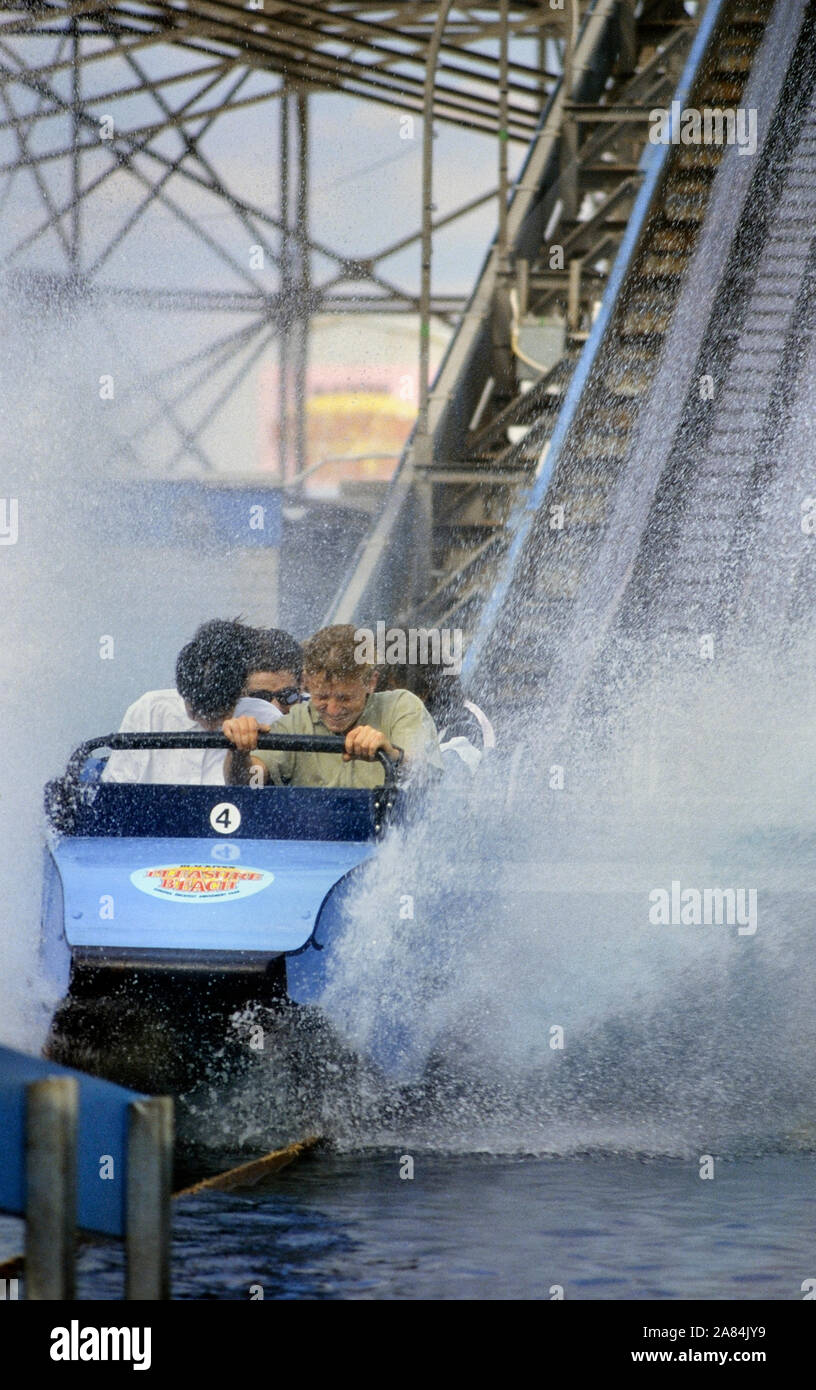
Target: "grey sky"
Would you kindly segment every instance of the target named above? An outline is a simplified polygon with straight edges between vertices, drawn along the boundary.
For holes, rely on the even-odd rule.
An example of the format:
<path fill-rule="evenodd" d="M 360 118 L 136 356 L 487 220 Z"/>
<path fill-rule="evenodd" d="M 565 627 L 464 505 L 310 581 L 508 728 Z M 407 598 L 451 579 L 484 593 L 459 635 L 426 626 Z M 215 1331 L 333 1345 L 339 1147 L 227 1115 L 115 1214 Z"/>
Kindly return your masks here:
<path fill-rule="evenodd" d="M 420 228 L 422 122 L 414 115 L 412 128 L 399 110 L 335 94 L 318 94 L 310 99 L 310 234 L 341 255 L 367 256 Z M 165 185 L 170 198 L 237 263 L 231 267 L 175 214 L 154 199 L 96 274 L 101 282 L 118 286 L 247 290 L 251 235 L 224 201 L 176 174 Z M 157 372 L 245 322 L 241 315 L 129 309 L 117 305 L 92 337 L 98 347 L 88 376 L 116 369 L 126 398 L 144 415 L 134 396 L 136 376 Z M 219 116 L 202 140 L 201 149 L 227 189 L 278 214 L 279 103 L 274 99 Z M 185 419 L 197 420 L 219 395 L 229 397 L 207 431 L 207 445 L 221 466 L 245 471 L 256 466 L 255 420 L 259 370 L 276 359 L 275 346 L 269 341 L 235 393 L 227 389 L 233 363 L 213 375 L 181 411 Z M 494 138 L 437 123 L 434 194 L 438 216 L 496 186 L 498 146 Z M 435 236 L 432 283 L 441 291 L 468 294 L 496 226 L 496 199 Z M 83 264 L 92 267 L 114 234 L 145 198 L 147 189 L 123 169 L 104 181 L 82 206 Z M 330 331 L 332 358 L 346 357 L 351 367 L 379 352 L 393 356 L 395 339 L 404 338 L 410 361 L 417 351 L 415 321 L 391 320 L 381 333 L 377 319 L 350 319 Z M 156 106 L 147 94 L 93 106 L 92 97 L 134 80 L 118 58 L 83 66 L 83 93 L 94 116 L 113 115 L 118 131 L 145 125 L 156 119 Z M 0 214 L 0 247 L 4 252 L 42 220 L 42 199 L 32 172 L 24 169 L 10 182 Z M 41 237 L 10 263 L 16 268 L 65 269 L 65 254 L 54 232 Z M 419 242 L 381 263 L 382 275 L 401 289 L 416 291 L 419 280 Z M 68 142 L 68 120 L 63 116 L 36 124 L 27 134 L 32 150 L 45 153 Z M 153 80 L 187 60 L 193 71 L 200 60 L 159 47 L 142 51 L 139 61 Z M 57 206 L 64 206 L 69 194 L 67 159 L 41 166 Z M 110 166 L 109 149 L 102 144 L 82 155 L 83 180 L 87 183 Z M 154 145 L 167 159 L 177 159 L 182 147 L 177 132 L 166 132 Z M 19 85 L 10 89 L 17 115 L 32 111 L 36 97 Z M 144 153 L 134 161 L 150 184 L 163 172 L 157 162 Z M 274 290 L 278 269 L 271 260 L 251 277 Z M 15 140 L 8 130 L 0 134 L 0 155 L 5 163 L 16 158 Z M 241 95 L 268 89 L 272 75 L 251 74 Z M 327 257 L 315 256 L 312 269 L 318 284 L 336 268 Z M 193 93 L 194 84 L 181 83 L 169 90 L 175 107 Z M 511 172 L 517 171 L 525 152 L 516 143 L 510 146 Z M 54 88 L 69 98 L 68 72 L 53 77 Z M 36 62 L 56 47 L 37 42 Z M 447 334 L 442 326 L 434 335 L 436 356 Z M 313 358 L 325 338 L 316 324 Z M 35 63 L 35 45 L 28 41 L 28 62 Z"/>

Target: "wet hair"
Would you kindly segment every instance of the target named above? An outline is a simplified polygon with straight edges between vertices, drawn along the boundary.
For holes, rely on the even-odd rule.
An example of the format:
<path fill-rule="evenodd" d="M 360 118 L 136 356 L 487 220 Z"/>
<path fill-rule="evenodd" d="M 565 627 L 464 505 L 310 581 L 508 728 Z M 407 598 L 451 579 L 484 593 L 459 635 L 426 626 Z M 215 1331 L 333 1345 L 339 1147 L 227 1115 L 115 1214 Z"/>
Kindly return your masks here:
<path fill-rule="evenodd" d="M 448 674 L 437 665 L 418 663 L 404 665 L 392 664 L 385 668 L 385 676 L 388 688 L 408 689 L 422 700 L 437 723 L 446 722 L 454 711 L 461 707 L 465 697 L 457 674 Z"/>
<path fill-rule="evenodd" d="M 238 620 L 215 620 L 207 621 L 199 627 L 193 638 L 180 652 L 176 664 L 176 685 L 180 695 L 189 705 L 197 717 L 210 718 L 232 711 L 241 695 L 247 677 L 253 632 Z"/>
<path fill-rule="evenodd" d="M 250 645 L 248 675 L 254 671 L 266 671 L 271 672 L 285 670 L 293 673 L 297 682 L 301 679 L 303 667 L 303 654 L 300 644 L 288 632 L 275 628 L 268 629 L 252 629 L 252 640 Z"/>
<path fill-rule="evenodd" d="M 482 736 L 478 722 L 464 704 L 465 694 L 458 674 L 447 674 L 444 669 L 432 664 L 415 663 L 406 665 L 390 664 L 382 669 L 385 689 L 405 689 L 416 695 L 425 705 L 438 729 L 445 729 L 447 739 L 460 734 L 481 746 Z"/>
<path fill-rule="evenodd" d="M 356 636 L 358 629 L 352 624 L 331 626 L 321 629 L 303 645 L 303 667 L 307 675 L 321 675 L 328 680 L 348 679 L 367 680 L 373 671 L 372 665 L 358 660 L 359 640 Z"/>

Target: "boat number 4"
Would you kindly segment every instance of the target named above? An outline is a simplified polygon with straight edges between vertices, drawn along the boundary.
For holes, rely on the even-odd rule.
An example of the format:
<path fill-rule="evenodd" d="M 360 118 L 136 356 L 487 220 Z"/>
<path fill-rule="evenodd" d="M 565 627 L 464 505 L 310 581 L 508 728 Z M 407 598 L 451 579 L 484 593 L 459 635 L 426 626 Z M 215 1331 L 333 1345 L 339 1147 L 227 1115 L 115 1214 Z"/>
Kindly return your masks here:
<path fill-rule="evenodd" d="M 237 806 L 231 803 L 224 802 L 214 806 L 210 813 L 210 824 L 215 831 L 221 834 L 227 834 L 234 833 L 241 824 L 241 814 Z"/>

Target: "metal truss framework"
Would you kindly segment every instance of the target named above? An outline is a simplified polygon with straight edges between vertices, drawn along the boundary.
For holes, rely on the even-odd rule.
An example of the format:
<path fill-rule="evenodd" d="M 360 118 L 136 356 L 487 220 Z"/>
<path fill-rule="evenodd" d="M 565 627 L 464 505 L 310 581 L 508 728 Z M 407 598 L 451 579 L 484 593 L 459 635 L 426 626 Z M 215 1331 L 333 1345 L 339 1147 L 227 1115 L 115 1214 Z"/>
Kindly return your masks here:
<path fill-rule="evenodd" d="M 565 22 L 576 18 L 576 8 L 539 0 L 449 5 L 444 29 L 438 24 L 440 5 L 423 0 L 404 3 L 277 3 L 273 0 L 95 4 L 82 0 L 30 0 L 6 7 L 0 27 L 0 218 L 15 209 L 15 191 L 24 176 L 35 181 L 39 213 L 4 236 L 6 274 L 25 294 L 40 289 L 52 301 L 92 303 L 122 352 L 128 347 L 112 316 L 121 305 L 219 317 L 230 326 L 160 373 L 137 368 L 142 387 L 156 405 L 121 446 L 136 461 L 159 421 L 176 439 L 162 466 L 192 458 L 205 469 L 215 466 L 201 436 L 273 341 L 278 345 L 282 400 L 293 403 L 294 438 L 282 408 L 278 455 L 301 473 L 307 465 L 304 406 L 310 319 L 317 313 L 420 313 L 453 325 L 463 308 L 462 296 L 397 284 L 384 262 L 435 233 L 491 201 L 506 183 L 506 142 L 530 142 L 568 50 Z M 342 92 L 461 127 L 500 136 L 499 185 L 435 219 L 427 209 L 424 225 L 366 255 L 350 256 L 310 233 L 309 96 L 319 92 Z M 271 104 L 278 106 L 278 195 L 276 212 L 234 185 L 202 145 L 215 122 L 236 111 Z M 206 289 L 115 280 L 120 250 L 143 230 L 157 207 L 220 263 L 222 283 Z M 118 224 L 101 236 L 93 212 L 102 199 L 117 203 Z M 247 264 L 236 255 L 234 232 L 239 226 L 255 256 Z M 193 410 L 191 403 L 217 374 L 220 387 Z M 210 228 L 203 199 L 233 235 Z M 259 267 L 276 272 L 274 289 Z"/>
<path fill-rule="evenodd" d="M 360 620 L 385 609 L 397 620 L 460 627 L 470 638 L 497 583 L 517 514 L 524 511 L 528 492 L 547 467 L 549 444 L 604 295 L 643 176 L 652 109 L 669 105 L 704 8 L 672 0 L 596 0 L 584 17 L 558 85 L 498 228 L 497 235 L 376 523 L 360 546 L 342 590 L 326 615 L 334 622 Z M 717 86 L 713 94 L 722 102 L 730 89 Z"/>

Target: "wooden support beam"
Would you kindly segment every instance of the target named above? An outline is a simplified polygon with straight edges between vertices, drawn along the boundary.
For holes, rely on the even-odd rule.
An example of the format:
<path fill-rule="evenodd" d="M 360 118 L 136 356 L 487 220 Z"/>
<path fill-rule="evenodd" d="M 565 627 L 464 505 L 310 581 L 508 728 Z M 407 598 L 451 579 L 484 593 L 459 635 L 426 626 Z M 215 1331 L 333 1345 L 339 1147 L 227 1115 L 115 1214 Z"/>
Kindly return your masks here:
<path fill-rule="evenodd" d="M 126 1296 L 127 1300 L 158 1301 L 170 1298 L 170 1205 L 172 1178 L 173 1123 L 173 1101 L 166 1096 L 130 1103 L 129 1112 L 126 1212 Z"/>
<path fill-rule="evenodd" d="M 60 1076 L 29 1083 L 26 1089 L 26 1209 L 25 1298 L 34 1301 L 64 1301 L 74 1298 L 76 1193 L 76 1150 L 79 1088 L 76 1078 Z"/>

